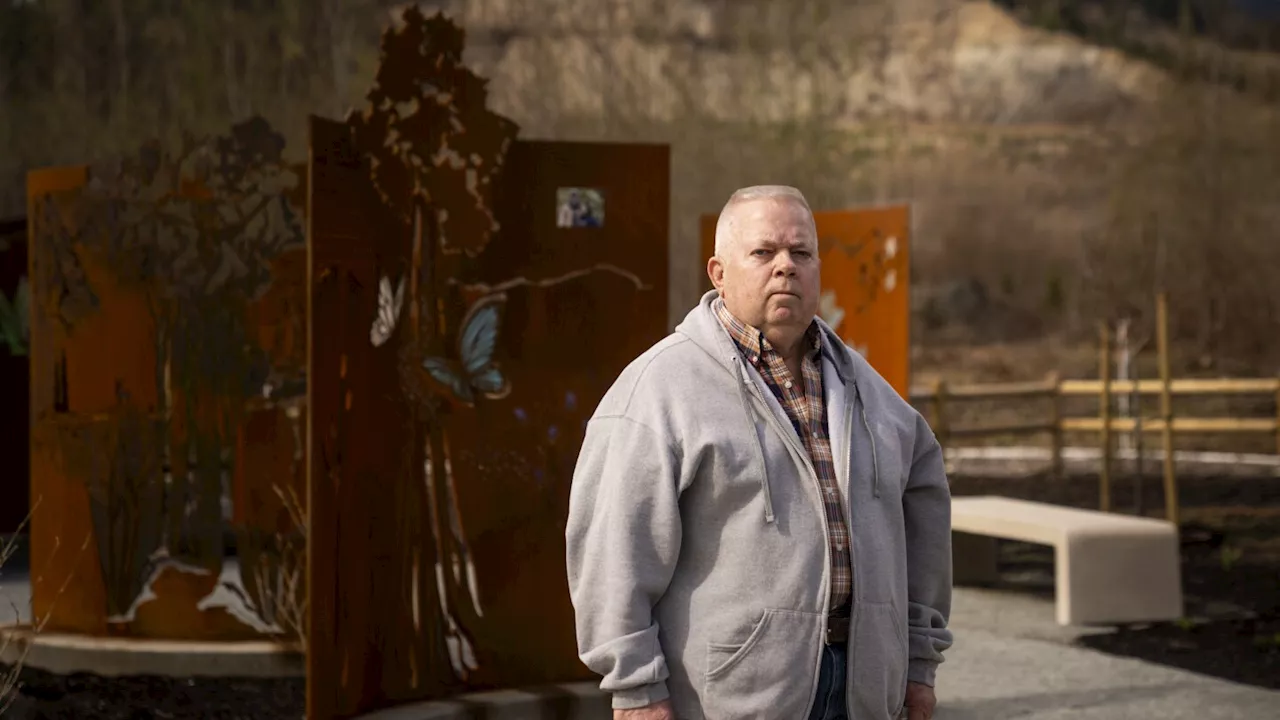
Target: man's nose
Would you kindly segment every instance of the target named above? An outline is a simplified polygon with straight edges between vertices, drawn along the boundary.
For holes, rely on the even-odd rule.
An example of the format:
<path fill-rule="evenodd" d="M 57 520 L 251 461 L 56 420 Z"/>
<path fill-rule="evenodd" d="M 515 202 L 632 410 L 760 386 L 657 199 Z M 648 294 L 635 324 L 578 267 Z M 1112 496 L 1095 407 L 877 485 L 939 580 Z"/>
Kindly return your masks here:
<path fill-rule="evenodd" d="M 790 253 L 786 251 L 780 251 L 775 256 L 774 272 L 775 276 L 790 276 L 795 274 L 796 270 L 796 265 Z"/>

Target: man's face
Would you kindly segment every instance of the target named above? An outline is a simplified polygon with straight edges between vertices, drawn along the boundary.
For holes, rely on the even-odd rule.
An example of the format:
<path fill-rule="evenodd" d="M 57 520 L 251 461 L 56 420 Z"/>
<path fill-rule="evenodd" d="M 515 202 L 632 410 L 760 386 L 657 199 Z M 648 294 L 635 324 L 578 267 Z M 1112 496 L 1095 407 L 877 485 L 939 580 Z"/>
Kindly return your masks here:
<path fill-rule="evenodd" d="M 804 332 L 816 314 L 820 292 L 820 265 L 812 216 L 800 203 L 784 198 L 770 198 L 746 202 L 730 209 L 736 216 L 736 233 L 721 257 L 712 259 L 709 265 L 710 274 L 729 311 L 740 320 L 758 328 L 773 342 L 790 342 Z"/>

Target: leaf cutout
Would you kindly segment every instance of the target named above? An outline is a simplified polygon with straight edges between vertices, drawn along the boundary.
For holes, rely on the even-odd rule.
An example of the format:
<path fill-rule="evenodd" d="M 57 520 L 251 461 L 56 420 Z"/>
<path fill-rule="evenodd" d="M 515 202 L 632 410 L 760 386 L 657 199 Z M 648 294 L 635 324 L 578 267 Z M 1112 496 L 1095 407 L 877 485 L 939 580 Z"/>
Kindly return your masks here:
<path fill-rule="evenodd" d="M 402 25 L 383 34 L 382 60 L 363 112 L 348 116 L 359 146 L 371 155 L 371 177 L 385 203 L 396 210 L 407 225 L 413 217 L 413 200 L 436 207 L 437 237 L 444 252 L 464 252 L 472 257 L 481 253 L 498 227 L 493 210 L 493 186 L 518 129 L 515 123 L 487 108 L 487 82 L 462 65 L 465 32 L 439 12 L 427 19 L 415 5 L 405 10 Z"/>

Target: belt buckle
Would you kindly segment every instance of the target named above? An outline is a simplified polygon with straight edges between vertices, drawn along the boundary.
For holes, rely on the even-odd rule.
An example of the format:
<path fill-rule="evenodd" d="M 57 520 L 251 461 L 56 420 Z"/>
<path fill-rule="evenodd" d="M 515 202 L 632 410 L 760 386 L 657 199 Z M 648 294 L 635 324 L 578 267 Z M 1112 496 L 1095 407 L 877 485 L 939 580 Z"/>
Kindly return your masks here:
<path fill-rule="evenodd" d="M 830 645 L 837 644 L 843 642 L 847 642 L 849 630 L 850 618 L 837 616 L 828 616 L 825 631 L 825 644 Z"/>

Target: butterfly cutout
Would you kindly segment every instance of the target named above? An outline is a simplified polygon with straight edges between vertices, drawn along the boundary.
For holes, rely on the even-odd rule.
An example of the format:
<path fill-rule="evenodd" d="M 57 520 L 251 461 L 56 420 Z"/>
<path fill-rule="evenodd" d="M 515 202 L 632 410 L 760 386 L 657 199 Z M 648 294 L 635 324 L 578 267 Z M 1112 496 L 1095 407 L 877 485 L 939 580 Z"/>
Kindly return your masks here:
<path fill-rule="evenodd" d="M 492 399 L 504 397 L 510 392 L 510 386 L 493 361 L 501 320 L 500 307 L 506 296 L 494 295 L 479 300 L 469 309 L 462 323 L 462 329 L 458 337 L 458 360 L 434 356 L 425 358 L 423 365 L 433 378 L 448 387 L 456 397 L 468 405 L 473 404 L 477 393 Z"/>
<path fill-rule="evenodd" d="M 370 339 L 373 346 L 378 347 L 384 344 L 390 337 L 395 330 L 404 300 L 405 278 L 402 276 L 393 293 L 388 277 L 384 276 L 380 279 L 378 295 L 378 310 L 370 330 Z"/>

